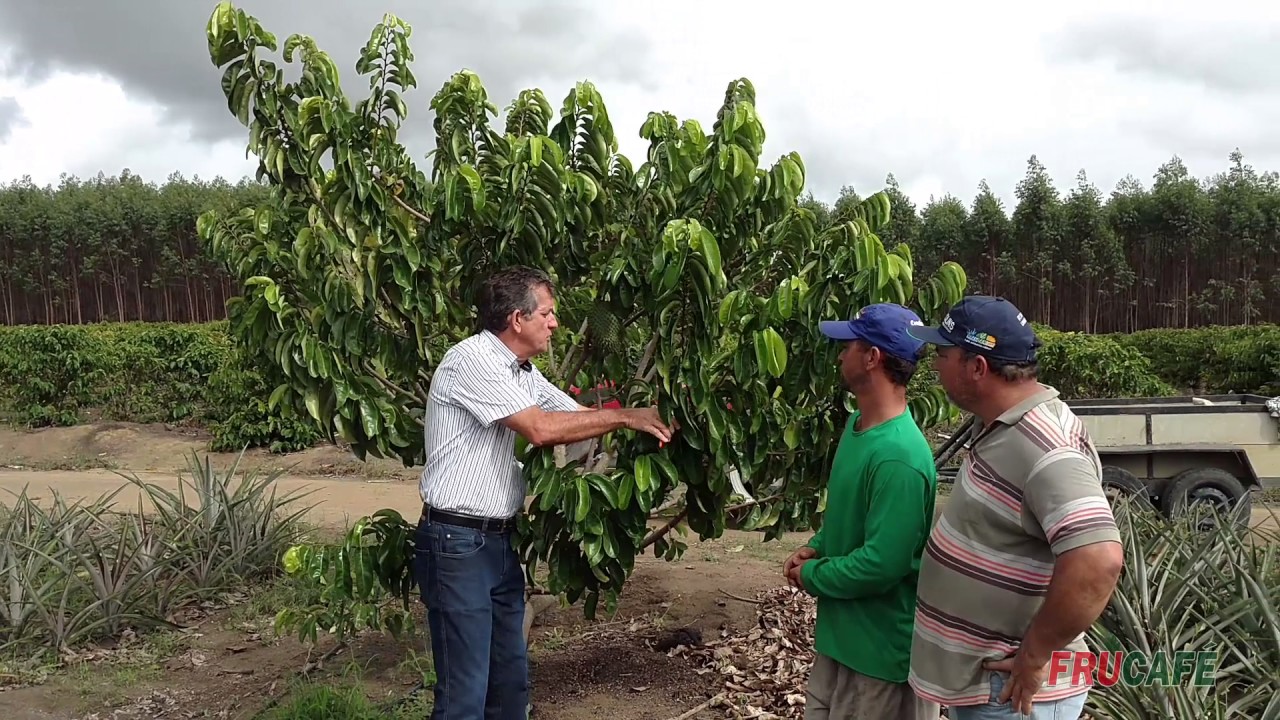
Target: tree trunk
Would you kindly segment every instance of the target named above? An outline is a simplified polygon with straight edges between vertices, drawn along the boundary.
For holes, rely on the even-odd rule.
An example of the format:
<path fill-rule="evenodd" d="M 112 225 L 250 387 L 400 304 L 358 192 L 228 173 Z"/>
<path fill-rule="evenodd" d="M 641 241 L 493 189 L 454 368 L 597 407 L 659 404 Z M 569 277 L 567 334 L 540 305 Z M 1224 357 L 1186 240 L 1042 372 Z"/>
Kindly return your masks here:
<path fill-rule="evenodd" d="M 555 597 L 547 595 L 527 595 L 525 614 L 523 625 L 523 632 L 526 648 L 529 645 L 531 636 L 531 629 L 537 616 L 559 603 Z"/>

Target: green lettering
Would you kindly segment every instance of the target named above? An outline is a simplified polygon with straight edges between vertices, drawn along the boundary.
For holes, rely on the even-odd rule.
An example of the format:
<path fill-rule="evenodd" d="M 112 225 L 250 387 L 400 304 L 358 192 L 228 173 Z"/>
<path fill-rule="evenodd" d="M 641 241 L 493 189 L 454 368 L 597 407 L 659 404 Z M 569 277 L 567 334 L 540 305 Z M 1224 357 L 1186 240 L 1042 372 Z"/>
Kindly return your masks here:
<path fill-rule="evenodd" d="M 1173 670 L 1174 684 L 1181 686 L 1185 684 L 1187 676 L 1191 673 L 1195 665 L 1196 659 L 1196 653 L 1192 651 L 1180 650 L 1174 652 L 1173 665 Z"/>
<path fill-rule="evenodd" d="M 1131 687 L 1140 685 L 1145 683 L 1145 655 L 1140 651 L 1126 651 L 1123 658 L 1121 672 L 1121 676 L 1124 684 Z"/>
<path fill-rule="evenodd" d="M 1216 651 L 1202 651 L 1196 653 L 1195 666 L 1193 678 L 1193 685 L 1198 686 L 1212 686 L 1213 680 L 1217 663 L 1217 655 Z"/>
<path fill-rule="evenodd" d="M 1168 687 L 1173 685 L 1172 676 L 1167 655 L 1165 652 L 1161 651 L 1156 653 L 1154 658 L 1146 680 L 1148 685 L 1158 684 L 1162 687 Z"/>

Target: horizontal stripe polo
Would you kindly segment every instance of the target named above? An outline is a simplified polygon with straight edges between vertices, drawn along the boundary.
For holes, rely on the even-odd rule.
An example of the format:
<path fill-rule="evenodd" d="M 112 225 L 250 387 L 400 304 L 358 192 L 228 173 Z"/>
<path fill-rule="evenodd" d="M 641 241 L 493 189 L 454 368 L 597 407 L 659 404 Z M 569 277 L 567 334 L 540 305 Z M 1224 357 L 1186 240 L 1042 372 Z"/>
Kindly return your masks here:
<path fill-rule="evenodd" d="M 1058 554 L 1088 544 L 1121 539 L 1102 485 L 1100 459 L 1081 421 L 1051 386 L 1044 389 L 1003 414 L 977 438 L 966 457 L 944 510 L 927 541 L 920 570 L 909 682 L 920 696 L 948 707 L 987 703 L 991 694 L 990 673 L 982 668 L 983 661 L 1003 659 L 1015 653 L 1032 619 L 1043 603 Z M 1044 686 L 1034 699 L 1039 703 L 1087 692 L 1088 685 L 1073 685 L 1067 673 L 1056 684 Z M 1082 634 L 1062 649 L 1087 650 Z"/>

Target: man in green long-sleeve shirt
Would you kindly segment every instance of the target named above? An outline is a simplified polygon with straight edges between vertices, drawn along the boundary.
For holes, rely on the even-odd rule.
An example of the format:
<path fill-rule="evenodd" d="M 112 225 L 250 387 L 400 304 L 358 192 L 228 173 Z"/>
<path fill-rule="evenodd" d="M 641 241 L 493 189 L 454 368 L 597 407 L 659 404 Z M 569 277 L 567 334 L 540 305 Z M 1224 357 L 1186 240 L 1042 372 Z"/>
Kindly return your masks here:
<path fill-rule="evenodd" d="M 783 570 L 790 583 L 817 597 L 816 653 L 806 695 L 806 720 L 880 718 L 892 720 L 937 720 L 940 707 L 917 696 L 908 684 L 917 577 L 922 551 L 933 522 L 936 475 L 931 448 L 907 408 L 906 387 L 925 348 L 906 329 L 924 324 L 915 313 L 901 306 L 885 303 L 865 307 L 850 321 L 824 321 L 819 329 L 829 338 L 846 344 L 840 356 L 842 378 L 857 400 L 858 410 L 850 418 L 838 446 L 829 478 L 823 524 L 812 540 L 788 559 Z"/>

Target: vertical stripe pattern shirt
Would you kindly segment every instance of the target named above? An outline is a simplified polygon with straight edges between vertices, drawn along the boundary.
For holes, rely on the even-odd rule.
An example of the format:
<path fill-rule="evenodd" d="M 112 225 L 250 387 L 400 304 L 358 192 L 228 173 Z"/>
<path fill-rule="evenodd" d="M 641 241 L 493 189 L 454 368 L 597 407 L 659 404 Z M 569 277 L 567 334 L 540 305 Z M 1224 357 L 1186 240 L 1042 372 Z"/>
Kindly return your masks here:
<path fill-rule="evenodd" d="M 1092 543 L 1121 540 L 1110 506 L 1102 488 L 1100 459 L 1081 421 L 1049 386 L 1003 414 L 977 438 L 963 463 L 953 489 L 925 547 L 920 570 L 909 681 L 919 696 L 950 707 L 987 703 L 991 694 L 990 672 L 983 669 L 982 662 L 1013 656 L 1046 594 L 1058 554 Z M 1065 673 L 1056 685 L 1045 685 L 1034 698 L 1040 703 L 1088 692 L 1088 685 L 1073 685 L 1071 676 Z M 1081 634 L 1062 650 L 1087 650 Z"/>
<path fill-rule="evenodd" d="M 460 342 L 446 352 L 432 378 L 424 420 L 425 462 L 420 481 L 420 494 L 423 502 L 438 510 L 477 517 L 503 519 L 513 517 L 523 508 L 526 490 L 521 467 L 515 457 L 516 432 L 499 421 L 535 405 L 547 411 L 579 411 L 583 407 L 545 378 L 535 365 L 520 360 L 495 334 L 485 330 Z"/>

